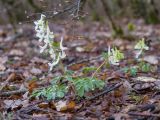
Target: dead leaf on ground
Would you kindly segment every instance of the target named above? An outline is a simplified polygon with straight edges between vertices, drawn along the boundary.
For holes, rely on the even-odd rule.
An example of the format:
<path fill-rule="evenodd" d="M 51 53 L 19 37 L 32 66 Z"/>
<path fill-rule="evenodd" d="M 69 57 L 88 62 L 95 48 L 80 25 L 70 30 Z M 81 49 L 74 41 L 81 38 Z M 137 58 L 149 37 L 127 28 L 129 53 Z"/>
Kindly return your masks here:
<path fill-rule="evenodd" d="M 2 64 L 0 64 L 0 71 L 5 71 L 6 67 Z"/>
<path fill-rule="evenodd" d="M 21 50 L 16 49 L 12 49 L 9 54 L 9 55 L 14 56 L 23 56 L 24 54 L 25 53 Z"/>
<path fill-rule="evenodd" d="M 19 100 L 4 100 L 5 107 L 8 109 L 9 108 L 13 109 L 12 110 L 19 107 L 23 106 L 27 106 L 28 104 L 28 100 L 23 100 L 17 99 Z"/>
<path fill-rule="evenodd" d="M 148 82 L 154 82 L 158 80 L 152 77 L 140 76 L 136 78 L 133 79 L 137 81 Z"/>
<path fill-rule="evenodd" d="M 33 67 L 30 71 L 32 74 L 36 75 L 40 75 L 42 72 L 40 69 L 36 68 Z"/>
<path fill-rule="evenodd" d="M 70 101 L 67 105 L 67 109 L 72 110 L 76 109 L 75 108 L 76 104 L 74 101 Z"/>
<path fill-rule="evenodd" d="M 151 55 L 147 56 L 144 57 L 144 61 L 145 61 L 151 64 L 157 65 L 158 63 L 158 57 Z"/>

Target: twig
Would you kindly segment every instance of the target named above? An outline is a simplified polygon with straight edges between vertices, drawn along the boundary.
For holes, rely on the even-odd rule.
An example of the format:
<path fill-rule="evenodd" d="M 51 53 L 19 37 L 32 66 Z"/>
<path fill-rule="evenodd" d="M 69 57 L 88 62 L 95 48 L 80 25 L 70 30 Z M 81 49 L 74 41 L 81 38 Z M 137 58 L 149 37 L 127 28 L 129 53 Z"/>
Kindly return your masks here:
<path fill-rule="evenodd" d="M 126 114 L 134 116 L 138 116 L 151 117 L 156 117 L 160 118 L 160 114 L 145 113 L 135 112 L 129 112 Z"/>
<path fill-rule="evenodd" d="M 64 9 L 59 11 L 55 14 L 54 15 L 54 11 L 47 11 L 39 13 L 35 13 L 28 16 L 29 17 L 30 17 L 36 14 L 36 15 L 43 14 L 53 14 L 50 16 L 45 17 L 48 19 L 52 18 L 57 17 L 57 16 L 67 12 L 71 11 L 74 13 L 72 14 L 76 14 L 73 12 L 78 11 L 79 13 L 79 8 L 76 7 L 80 7 L 79 3 L 80 4 L 79 2 L 80 0 L 78 2 L 71 4 L 73 5 L 68 6 Z M 32 22 L 35 20 L 32 20 L 28 21 L 24 21 L 27 23 L 28 22 Z"/>
<path fill-rule="evenodd" d="M 27 92 L 27 89 L 21 89 L 23 90 L 18 90 L 5 92 L 0 92 L 0 96 L 8 96 L 16 94 L 21 94 Z"/>
<path fill-rule="evenodd" d="M 104 91 L 94 96 L 86 98 L 88 99 L 86 100 L 92 100 L 98 97 L 108 93 L 114 90 L 115 89 L 119 88 L 123 83 L 119 83 L 115 85 L 114 86 L 109 88 L 110 89 L 107 89 Z"/>

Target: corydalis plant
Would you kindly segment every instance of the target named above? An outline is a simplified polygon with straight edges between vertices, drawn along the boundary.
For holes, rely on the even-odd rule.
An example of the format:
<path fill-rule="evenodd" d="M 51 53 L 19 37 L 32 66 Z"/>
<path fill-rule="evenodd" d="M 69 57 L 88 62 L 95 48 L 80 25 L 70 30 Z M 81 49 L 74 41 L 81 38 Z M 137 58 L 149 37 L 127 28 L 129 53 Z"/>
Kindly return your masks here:
<path fill-rule="evenodd" d="M 112 49 L 114 48 L 111 49 L 109 45 L 108 50 L 108 59 L 109 63 L 115 65 L 119 65 L 120 60 L 124 59 L 124 54 L 122 53 L 116 48 Z"/>
<path fill-rule="evenodd" d="M 109 45 L 108 49 L 108 53 L 103 53 L 104 58 L 105 58 L 104 62 L 100 65 L 92 75 L 92 78 L 94 78 L 94 77 L 98 71 L 100 68 L 101 70 L 101 67 L 107 63 L 114 65 L 119 65 L 120 60 L 124 59 L 124 54 L 117 49 L 118 48 L 111 49 Z"/>
<path fill-rule="evenodd" d="M 138 53 L 137 51 L 136 55 L 137 60 L 141 54 L 142 56 L 143 51 L 145 50 L 149 50 L 149 48 L 145 43 L 145 41 L 143 37 L 135 46 L 134 49 L 138 50 Z"/>
<path fill-rule="evenodd" d="M 53 68 L 53 67 L 59 63 L 60 59 L 62 59 L 66 57 L 66 55 L 64 51 L 64 50 L 68 49 L 65 47 L 64 48 L 62 44 L 63 42 L 63 36 L 61 39 L 60 44 L 58 47 L 55 41 L 54 40 L 54 36 L 53 32 L 51 32 L 49 27 L 48 22 L 46 19 L 46 16 L 42 14 L 40 20 L 35 21 L 34 24 L 35 22 L 35 27 L 36 35 L 39 39 L 39 42 L 43 42 L 45 44 L 42 46 L 40 46 L 40 53 L 41 53 L 48 50 L 48 52 L 53 60 L 51 61 L 53 62 L 48 63 L 48 64 L 50 68 L 50 72 Z"/>

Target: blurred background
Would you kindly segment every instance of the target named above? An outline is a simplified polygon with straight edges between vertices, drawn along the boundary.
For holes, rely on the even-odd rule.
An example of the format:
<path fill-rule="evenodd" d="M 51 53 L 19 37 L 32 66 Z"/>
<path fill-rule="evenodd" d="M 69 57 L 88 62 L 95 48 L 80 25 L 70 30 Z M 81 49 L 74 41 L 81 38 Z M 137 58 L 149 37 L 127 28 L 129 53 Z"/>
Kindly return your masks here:
<path fill-rule="evenodd" d="M 17 24 L 30 23 L 34 24 L 33 23 L 33 21 L 37 20 L 42 12 L 44 14 L 48 17 L 48 19 L 52 21 L 53 19 L 56 24 L 56 21 L 66 21 L 71 19 L 69 18 L 73 18 L 72 14 L 77 10 L 77 3 L 80 2 L 79 13 L 78 21 L 84 21 L 82 22 L 91 21 L 97 21 L 100 23 L 107 23 L 107 25 L 109 25 L 112 30 L 113 35 L 118 36 L 123 36 L 124 31 L 122 27 L 123 27 L 124 24 L 127 25 L 129 31 L 133 31 L 135 27 L 132 21 L 135 20 L 141 20 L 146 24 L 158 24 L 160 21 L 160 1 L 158 0 L 1 0 L 0 3 L 0 24 L 11 24 L 15 30 Z M 57 16 L 57 13 L 61 13 L 59 14 Z"/>
<path fill-rule="evenodd" d="M 86 18 L 95 21 L 100 21 L 102 22 L 106 20 L 106 18 L 111 19 L 116 18 L 120 18 L 124 17 L 133 19 L 134 18 L 143 18 L 146 23 L 149 24 L 155 24 L 160 22 L 160 1 L 158 0 L 81 0 L 81 10 L 82 14 L 83 12 L 88 15 Z M 46 14 L 53 14 L 54 11 L 62 10 L 69 6 L 73 5 L 74 3 L 78 1 L 79 0 L 0 0 L 0 24 L 4 24 L 8 23 L 15 24 L 21 21 L 26 21 L 27 19 L 28 18 L 32 16 L 33 17 L 29 19 L 35 19 L 35 18 L 38 14 L 35 13 L 39 13 L 46 12 Z"/>

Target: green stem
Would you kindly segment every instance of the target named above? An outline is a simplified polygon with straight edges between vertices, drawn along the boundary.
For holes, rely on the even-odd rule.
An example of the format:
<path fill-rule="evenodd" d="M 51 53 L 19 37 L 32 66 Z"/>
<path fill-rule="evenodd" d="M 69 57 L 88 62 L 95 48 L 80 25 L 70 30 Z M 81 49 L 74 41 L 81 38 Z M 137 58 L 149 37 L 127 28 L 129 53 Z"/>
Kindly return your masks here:
<path fill-rule="evenodd" d="M 92 78 L 96 75 L 98 71 L 108 60 L 109 59 L 104 59 L 106 60 L 101 63 L 101 64 L 92 75 Z"/>

